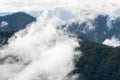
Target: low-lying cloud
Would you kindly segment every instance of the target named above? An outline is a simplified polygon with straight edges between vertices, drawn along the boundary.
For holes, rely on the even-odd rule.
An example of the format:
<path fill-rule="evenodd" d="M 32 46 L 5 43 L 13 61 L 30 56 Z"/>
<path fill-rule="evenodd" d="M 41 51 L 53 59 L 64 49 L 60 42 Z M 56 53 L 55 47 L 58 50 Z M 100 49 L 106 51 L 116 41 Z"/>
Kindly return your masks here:
<path fill-rule="evenodd" d="M 78 42 L 75 38 L 71 37 L 66 33 L 61 30 L 57 29 L 57 26 L 64 24 L 64 21 L 60 19 L 59 18 L 61 14 L 57 13 L 62 10 L 60 9 L 68 11 L 72 17 L 72 19 L 69 23 L 76 21 L 76 20 L 82 22 L 86 21 L 86 20 L 95 18 L 98 14 L 106 14 L 114 18 L 113 16 L 118 16 L 119 11 L 120 7 L 120 1 L 118 0 L 18 0 L 20 1 L 14 0 L 1 0 L 0 3 L 0 11 L 3 12 L 13 12 L 24 11 L 29 13 L 35 11 L 43 11 L 42 15 L 36 20 L 38 21 L 32 24 L 31 25 L 31 26 L 24 30 L 20 31 L 13 36 L 9 41 L 9 44 L 0 49 L 0 58 L 2 59 L 6 57 L 7 56 L 12 56 L 10 55 L 14 56 L 9 58 L 9 57 L 4 60 L 6 61 L 1 62 L 0 67 L 0 80 L 67 80 L 69 79 L 68 75 L 73 69 L 74 71 L 74 63 L 75 55 L 77 55 L 77 52 L 75 52 L 75 48 L 79 46 Z M 49 11 L 53 11 L 52 16 L 51 15 L 48 19 L 48 13 Z M 92 26 L 89 28 L 91 29 L 94 27 Z M 70 80 L 75 80 L 71 78 Z M 113 42 L 116 41 L 115 39 Z M 12 58 L 15 57 L 17 58 Z"/>
<path fill-rule="evenodd" d="M 119 39 L 113 36 L 111 39 L 107 39 L 102 43 L 106 45 L 115 47 L 120 46 L 120 42 Z"/>
<path fill-rule="evenodd" d="M 9 40 L 9 44 L 5 46 L 1 49 L 0 56 L 1 59 L 7 56 L 13 56 L 13 57 L 8 57 L 0 66 L 0 80 L 66 80 L 70 77 L 67 77 L 69 73 L 71 73 L 74 68 L 74 60 L 76 55 L 78 55 L 76 51 L 75 53 L 75 48 L 79 46 L 77 39 L 70 37 L 65 33 L 61 30 L 57 29 L 58 24 L 59 26 L 64 22 L 58 18 L 54 16 L 53 16 L 50 18 L 48 18 L 48 12 L 47 10 L 42 13 L 42 15 L 36 20 L 38 21 L 34 23 L 29 27 L 28 28 L 17 33 Z M 12 58 L 14 57 L 15 57 L 18 59 Z M 73 79 L 71 78 L 71 80 L 75 80 Z"/>

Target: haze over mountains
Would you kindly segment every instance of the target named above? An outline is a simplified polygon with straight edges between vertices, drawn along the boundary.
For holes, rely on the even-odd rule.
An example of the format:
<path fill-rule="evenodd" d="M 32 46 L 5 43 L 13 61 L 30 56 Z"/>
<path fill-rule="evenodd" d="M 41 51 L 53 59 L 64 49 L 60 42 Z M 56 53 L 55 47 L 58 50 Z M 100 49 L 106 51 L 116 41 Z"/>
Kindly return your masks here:
<path fill-rule="evenodd" d="M 120 21 L 120 0 L 29 0 L 0 0 L 0 12 L 1 16 L 0 27 L 0 80 L 120 80 L 120 55 L 119 57 L 120 49 L 119 25 Z"/>
<path fill-rule="evenodd" d="M 16 31 L 26 28 L 26 25 L 30 24 L 31 22 L 35 21 L 35 18 L 23 12 L 17 12 L 19 13 L 9 14 L 11 15 L 1 16 L 0 18 L 0 22 L 1 26 L 0 24 L 0 29 L 1 33 L 3 31 Z"/>
<path fill-rule="evenodd" d="M 104 14 L 105 15 L 100 14 L 102 15 L 98 15 L 94 20 L 90 20 L 83 22 L 72 22 L 71 24 L 67 25 L 62 25 L 64 26 L 68 26 L 67 31 L 73 34 L 74 34 L 79 37 L 79 36 L 89 40 L 92 41 L 98 42 L 99 43 L 103 43 L 106 39 L 110 39 L 114 38 L 118 40 L 120 40 L 120 27 L 119 29 L 120 23 L 120 17 L 115 18 L 117 19 L 112 20 L 111 21 L 109 16 Z M 6 31 L 4 32 L 9 31 L 18 31 L 22 29 L 25 29 L 27 25 L 31 23 L 37 19 L 30 15 L 26 14 L 28 13 L 21 12 L 17 12 L 19 13 L 14 13 L 10 15 L 2 16 L 0 18 L 0 30 L 1 32 Z M 64 16 L 66 16 L 64 15 L 68 13 L 66 12 L 65 14 L 62 10 L 63 16 L 63 18 L 61 15 L 61 19 L 66 20 Z M 48 13 L 50 14 L 53 12 Z M 69 16 L 68 18 L 70 18 Z"/>
<path fill-rule="evenodd" d="M 84 22 L 80 24 L 77 22 L 73 22 L 67 29 L 67 30 L 69 33 L 73 33 L 78 36 L 77 37 L 78 39 L 82 39 L 78 43 L 82 46 L 75 49 L 78 51 L 80 51 L 79 54 L 81 54 L 80 52 L 82 51 L 82 55 L 77 61 L 76 59 L 75 65 L 76 69 L 74 70 L 73 70 L 72 74 L 79 74 L 79 78 L 75 80 L 118 80 L 120 79 L 119 75 L 120 71 L 119 65 L 120 67 L 120 59 L 119 57 L 120 49 L 119 47 L 115 48 L 103 45 L 102 43 L 105 39 L 110 38 L 114 36 L 119 39 L 120 39 L 120 35 L 119 37 L 120 32 L 119 28 L 120 22 L 119 16 L 116 20 L 111 21 L 112 26 L 109 27 L 108 22 L 108 16 L 106 15 L 99 15 L 94 19 L 96 20 L 90 21 L 90 22 L 94 28 L 90 29 L 86 22 Z M 19 31 L 26 28 L 27 26 L 25 25 L 29 25 L 33 22 L 37 20 L 36 19 L 28 14 L 27 14 L 23 12 L 19 12 L 17 13 L 13 13 L 13 14 L 0 17 L 1 24 L 4 21 L 4 22 L 9 23 L 3 26 L 1 25 L 0 28 L 0 41 L 1 47 L 6 44 L 8 43 L 8 38 L 9 40 L 11 36 L 18 31 Z M 7 63 L 12 64 L 19 62 L 20 59 L 16 56 L 9 55 L 1 58 L 0 59 L 0 65 L 3 65 Z M 62 25 L 65 27 L 68 27 L 64 25 Z M 96 43 L 97 42 L 99 43 Z"/>

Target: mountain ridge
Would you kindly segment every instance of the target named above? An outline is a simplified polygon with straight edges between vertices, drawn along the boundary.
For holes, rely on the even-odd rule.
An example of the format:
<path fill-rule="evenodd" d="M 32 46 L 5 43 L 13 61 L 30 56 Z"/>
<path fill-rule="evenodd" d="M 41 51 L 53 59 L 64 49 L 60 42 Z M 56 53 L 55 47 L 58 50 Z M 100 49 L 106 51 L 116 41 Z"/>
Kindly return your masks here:
<path fill-rule="evenodd" d="M 82 52 L 82 56 L 75 60 L 75 70 L 73 70 L 72 74 L 78 74 L 79 76 L 80 77 L 76 80 L 119 80 L 120 78 L 120 47 L 113 47 L 107 46 L 103 44 L 101 44 L 101 41 L 94 41 L 94 37 L 94 32 L 92 33 L 93 35 L 88 34 L 89 38 L 87 38 L 87 36 L 82 34 L 82 33 L 79 32 L 80 29 L 83 30 L 84 30 L 84 25 L 85 27 L 86 23 L 80 24 L 82 25 L 78 25 L 78 23 L 74 24 L 73 22 L 74 25 L 69 26 L 72 27 L 70 30 L 68 28 L 68 31 L 72 30 L 71 32 L 76 30 L 81 34 L 76 37 L 79 39 L 81 39 L 81 41 L 79 41 L 80 47 L 77 47 L 76 50 Z M 0 48 L 6 44 L 7 44 L 8 39 L 17 31 L 21 30 L 22 29 L 26 27 L 24 25 L 24 27 L 17 29 L 14 30 L 0 31 Z M 102 37 L 103 33 L 102 33 L 105 28 L 109 28 L 106 25 L 106 21 L 108 17 L 106 16 L 100 16 L 98 20 L 94 20 L 97 21 L 93 24 L 99 28 L 96 31 L 101 35 L 100 38 Z M 8 59 L 9 61 L 9 57 L 16 61 L 17 61 L 16 56 L 12 56 L 10 55 L 5 57 L 1 59 L 0 60 L 0 64 L 3 64 Z M 118 25 L 119 25 L 120 23 L 118 18 L 118 22 L 114 23 Z M 101 30 L 100 31 L 102 24 L 104 28 Z M 30 24 L 32 22 L 31 20 Z M 30 23 L 26 24 L 27 25 Z M 81 28 L 79 27 L 82 26 Z M 118 26 L 116 27 L 119 28 Z M 100 22 L 101 21 L 103 22 Z"/>
<path fill-rule="evenodd" d="M 1 23 L 0 27 L 0 31 L 18 31 L 27 27 L 25 26 L 27 25 L 33 22 L 33 21 L 37 21 L 35 20 L 37 19 L 32 16 L 24 12 L 16 12 L 18 13 L 14 13 L 9 15 L 4 16 L 0 16 L 0 25 Z M 3 22 L 3 27 L 2 25 Z M 6 25 L 5 26 L 5 24 L 6 24 Z"/>
<path fill-rule="evenodd" d="M 67 30 L 68 32 L 73 33 L 78 36 L 84 37 L 85 38 L 91 41 L 93 41 L 97 42 L 102 43 L 107 39 L 112 39 L 110 38 L 115 37 L 119 39 L 120 41 L 120 26 L 119 28 L 120 24 L 120 17 L 119 17 L 115 19 L 110 21 L 109 18 L 109 16 L 107 15 L 99 15 L 93 20 L 89 20 L 89 23 L 92 25 L 88 25 L 88 22 L 78 23 L 79 22 L 75 23 L 74 21 L 71 25 L 70 24 Z M 89 27 L 92 27 L 92 29 L 89 29 Z"/>

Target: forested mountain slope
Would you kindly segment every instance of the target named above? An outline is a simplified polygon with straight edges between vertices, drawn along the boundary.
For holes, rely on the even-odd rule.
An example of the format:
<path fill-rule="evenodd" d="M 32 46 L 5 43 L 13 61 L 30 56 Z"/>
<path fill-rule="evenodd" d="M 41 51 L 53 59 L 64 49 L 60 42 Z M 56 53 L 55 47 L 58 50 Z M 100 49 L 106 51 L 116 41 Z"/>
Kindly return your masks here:
<path fill-rule="evenodd" d="M 16 31 L 26 28 L 26 24 L 27 25 L 36 20 L 34 17 L 26 13 L 22 12 L 16 12 L 18 13 L 14 13 L 9 15 L 4 16 L 0 16 L 0 32 L 3 31 L 1 32 L 5 31 L 3 32 L 8 31 Z"/>

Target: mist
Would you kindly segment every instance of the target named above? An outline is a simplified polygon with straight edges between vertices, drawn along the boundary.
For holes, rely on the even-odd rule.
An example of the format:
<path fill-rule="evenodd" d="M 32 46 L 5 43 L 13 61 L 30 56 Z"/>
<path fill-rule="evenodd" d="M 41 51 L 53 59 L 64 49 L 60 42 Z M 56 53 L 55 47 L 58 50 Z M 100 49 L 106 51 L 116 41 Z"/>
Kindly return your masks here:
<path fill-rule="evenodd" d="M 120 46 L 120 42 L 119 39 L 114 36 L 110 39 L 105 39 L 105 42 L 104 40 L 103 44 L 114 47 Z"/>
<path fill-rule="evenodd" d="M 18 0 L 20 1 L 12 0 L 6 0 L 4 1 L 0 1 L 0 8 L 1 12 L 14 12 L 23 11 L 29 13 L 36 11 L 34 12 L 39 12 L 41 13 L 37 19 L 37 21 L 32 23 L 25 29 L 18 32 L 13 36 L 9 39 L 8 44 L 3 46 L 0 50 L 0 58 L 1 60 L 5 59 L 4 61 L 0 62 L 0 80 L 75 80 L 76 77 L 77 79 L 77 75 L 73 75 L 69 76 L 69 75 L 75 68 L 75 64 L 74 60 L 75 60 L 77 55 L 79 57 L 81 56 L 81 52 L 76 52 L 75 49 L 76 47 L 81 46 L 78 43 L 79 40 L 74 37 L 70 36 L 71 35 L 58 27 L 62 26 L 64 24 L 70 25 L 71 23 L 76 22 L 80 23 L 91 20 L 94 20 L 98 14 L 104 14 L 109 16 L 108 23 L 109 26 L 111 26 L 111 20 L 114 20 L 118 15 L 119 17 L 120 1 L 118 0 L 59 0 L 61 1 L 55 0 L 36 0 L 38 1 L 33 0 L 27 1 L 29 0 Z M 66 11 L 67 15 L 69 12 L 70 18 L 66 21 L 60 18 L 61 16 L 61 10 Z M 94 28 L 95 27 L 88 22 L 89 26 L 88 30 L 93 30 Z M 106 39 L 107 41 L 104 42 L 104 44 L 112 43 L 110 41 Z M 116 39 L 115 38 L 112 42 L 113 45 L 116 41 Z M 52 12 L 50 16 L 50 11 Z M 117 39 L 118 43 L 116 44 L 120 43 Z"/>
<path fill-rule="evenodd" d="M 58 25 L 59 26 L 63 24 L 63 21 L 61 20 L 56 16 L 51 16 L 51 18 L 48 18 L 48 12 L 46 9 L 42 14 L 37 20 L 37 21 L 33 23 L 25 29 L 20 31 L 17 33 L 11 38 L 10 38 L 8 42 L 9 44 L 4 46 L 0 51 L 0 57 L 1 59 L 7 57 L 5 56 L 10 56 L 6 58 L 0 66 L 0 80 L 66 80 L 69 78 L 68 75 L 69 74 L 74 70 L 74 61 L 76 57 L 74 56 L 80 56 L 81 54 L 78 55 L 78 52 L 75 52 L 75 48 L 79 46 L 78 41 L 76 38 L 71 37 L 66 33 L 62 30 L 58 29 Z M 75 80 L 75 76 L 73 79 L 72 78 L 69 80 Z"/>

